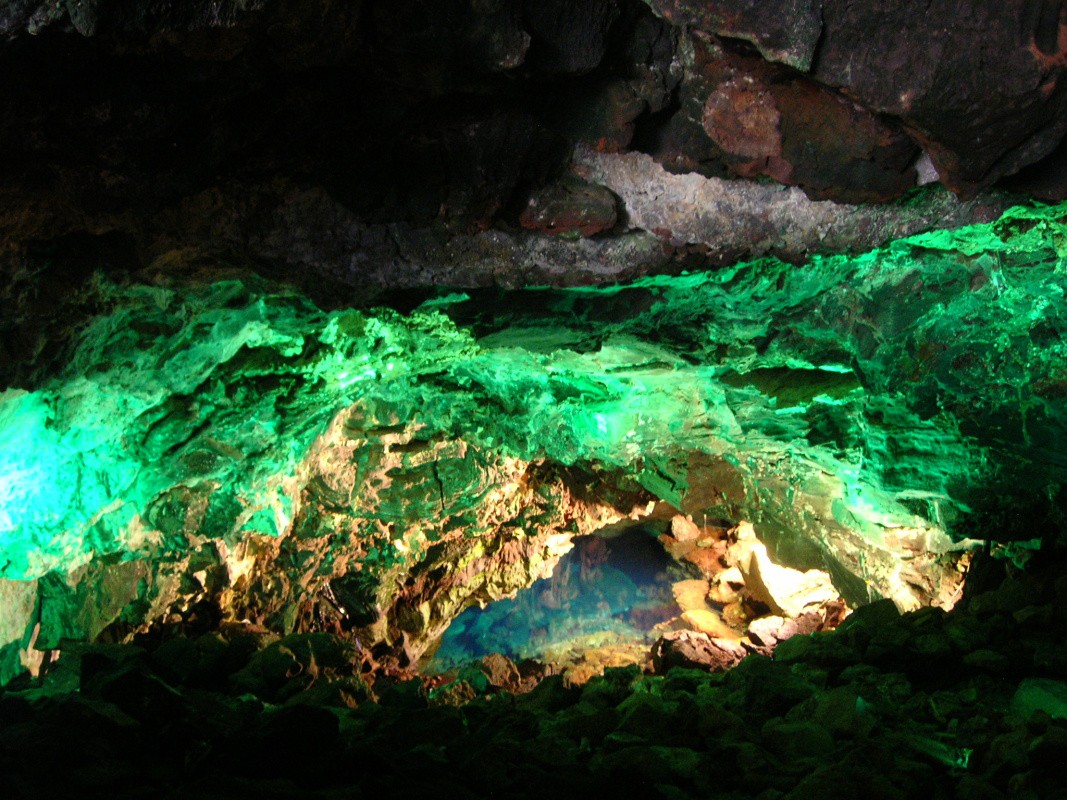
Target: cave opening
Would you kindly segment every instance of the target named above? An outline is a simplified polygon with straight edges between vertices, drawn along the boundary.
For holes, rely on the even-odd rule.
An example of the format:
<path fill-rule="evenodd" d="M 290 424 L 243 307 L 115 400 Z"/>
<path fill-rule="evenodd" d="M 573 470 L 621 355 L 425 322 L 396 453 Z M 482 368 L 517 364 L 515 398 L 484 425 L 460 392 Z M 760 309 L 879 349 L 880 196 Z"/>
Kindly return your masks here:
<path fill-rule="evenodd" d="M 423 667 L 430 674 L 447 672 L 491 654 L 501 654 L 516 661 L 533 659 L 560 667 L 597 657 L 610 660 L 615 667 L 623 663 L 642 663 L 650 646 L 669 622 L 681 613 L 672 589 L 673 584 L 690 576 L 686 569 L 671 558 L 657 539 L 661 533 L 648 524 L 638 524 L 610 534 L 600 533 L 575 538 L 573 548 L 561 558 L 550 575 L 537 581 L 511 598 L 468 608 L 454 620 Z"/>

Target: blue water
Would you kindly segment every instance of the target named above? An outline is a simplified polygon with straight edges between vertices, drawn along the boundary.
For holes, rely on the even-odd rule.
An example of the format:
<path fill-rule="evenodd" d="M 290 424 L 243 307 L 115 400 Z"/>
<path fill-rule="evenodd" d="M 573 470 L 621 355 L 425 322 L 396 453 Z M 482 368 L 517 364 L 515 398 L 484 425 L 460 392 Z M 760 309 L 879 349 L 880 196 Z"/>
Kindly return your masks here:
<path fill-rule="evenodd" d="M 671 591 L 671 582 L 678 579 L 677 566 L 658 543 L 655 532 L 640 526 L 610 539 L 593 536 L 576 538 L 574 549 L 562 558 L 551 576 L 518 593 L 514 599 L 497 601 L 482 609 L 472 607 L 461 614 L 447 630 L 436 653 L 425 668 L 429 672 L 443 672 L 492 653 L 501 653 L 517 660 L 542 657 L 546 649 L 588 636 L 618 642 L 651 644 L 650 627 L 679 613 Z"/>

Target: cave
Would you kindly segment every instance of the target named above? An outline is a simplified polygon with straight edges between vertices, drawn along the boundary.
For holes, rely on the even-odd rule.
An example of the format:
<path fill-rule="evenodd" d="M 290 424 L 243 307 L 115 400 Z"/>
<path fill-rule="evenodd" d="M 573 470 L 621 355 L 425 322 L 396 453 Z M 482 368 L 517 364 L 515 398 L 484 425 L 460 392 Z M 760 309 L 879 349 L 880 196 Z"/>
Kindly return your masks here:
<path fill-rule="evenodd" d="M 1063 0 L 888 2 L 872 0 L 192 0 L 0 0 L 0 606 L 0 794 L 5 797 L 571 797 L 582 794 L 735 800 L 1056 798 L 1067 747 L 1067 85 L 1067 4 Z"/>
<path fill-rule="evenodd" d="M 585 666 L 586 672 L 635 664 L 643 666 L 645 655 L 656 639 L 656 627 L 680 615 L 684 610 L 676 601 L 675 584 L 691 578 L 657 541 L 656 533 L 639 524 L 610 536 L 596 533 L 575 539 L 573 548 L 561 558 L 548 576 L 517 592 L 515 597 L 468 608 L 450 623 L 423 668 L 432 674 L 458 673 L 471 662 L 498 654 L 516 662 L 533 661 L 535 668 L 541 664 Z M 577 683 L 583 678 L 574 670 L 568 676 Z"/>

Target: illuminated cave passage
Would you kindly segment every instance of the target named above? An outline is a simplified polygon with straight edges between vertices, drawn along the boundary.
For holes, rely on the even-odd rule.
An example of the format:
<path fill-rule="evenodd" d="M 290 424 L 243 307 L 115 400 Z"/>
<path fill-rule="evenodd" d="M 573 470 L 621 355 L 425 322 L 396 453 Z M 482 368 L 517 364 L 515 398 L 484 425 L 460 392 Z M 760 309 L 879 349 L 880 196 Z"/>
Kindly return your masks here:
<path fill-rule="evenodd" d="M 214 0 L 210 3 L 0 0 L 0 674 L 0 797 L 514 798 L 632 797 L 731 800 L 1044 800 L 1063 796 L 1067 719 L 1067 0 L 802 0 Z"/>
<path fill-rule="evenodd" d="M 573 548 L 558 561 L 551 574 L 518 591 L 517 596 L 469 608 L 454 619 L 423 662 L 424 673 L 453 675 L 460 669 L 459 683 L 470 677 L 471 662 L 498 654 L 526 664 L 527 670 L 562 673 L 569 683 L 582 683 L 607 668 L 635 665 L 657 669 L 680 660 L 716 669 L 729 669 L 750 653 L 770 653 L 781 640 L 835 627 L 848 610 L 825 571 L 797 571 L 774 563 L 748 522 L 726 530 L 718 525 L 698 524 L 676 513 L 668 522 L 623 523 L 573 540 Z M 700 654 L 699 636 L 715 639 L 714 649 Z"/>
<path fill-rule="evenodd" d="M 1013 548 L 1054 536 L 1062 510 L 1065 442 L 1062 384 L 1067 332 L 1062 274 L 1063 207 L 1016 208 L 994 224 L 911 237 L 863 255 L 816 258 L 801 266 L 765 259 L 717 271 L 651 278 L 610 288 L 524 289 L 493 298 L 473 293 L 438 293 L 407 314 L 384 308 L 323 310 L 300 293 L 251 276 L 211 283 L 177 280 L 159 285 L 97 281 L 88 302 L 104 310 L 71 337 L 69 363 L 32 389 L 11 389 L 0 398 L 2 571 L 8 596 L 3 671 L 9 677 L 65 643 L 133 633 L 203 602 L 218 604 L 223 618 L 250 620 L 282 633 L 335 626 L 402 661 L 419 658 L 469 602 L 499 599 L 549 573 L 572 539 L 666 504 L 690 518 L 749 524 L 775 565 L 824 572 L 851 608 L 884 597 L 905 611 L 958 599 L 967 553 L 980 538 Z"/>
<path fill-rule="evenodd" d="M 493 602 L 484 608 L 472 607 L 458 616 L 449 627 L 425 669 L 431 672 L 443 671 L 496 652 L 516 660 L 535 659 L 556 663 L 579 658 L 586 650 L 613 647 L 629 653 L 636 663 L 643 663 L 643 657 L 658 635 L 653 629 L 681 614 L 672 591 L 672 582 L 687 577 L 679 564 L 671 559 L 656 539 L 656 532 L 640 525 L 609 538 L 593 535 L 575 539 L 574 548 L 557 563 L 551 575 L 518 592 L 515 598 Z"/>

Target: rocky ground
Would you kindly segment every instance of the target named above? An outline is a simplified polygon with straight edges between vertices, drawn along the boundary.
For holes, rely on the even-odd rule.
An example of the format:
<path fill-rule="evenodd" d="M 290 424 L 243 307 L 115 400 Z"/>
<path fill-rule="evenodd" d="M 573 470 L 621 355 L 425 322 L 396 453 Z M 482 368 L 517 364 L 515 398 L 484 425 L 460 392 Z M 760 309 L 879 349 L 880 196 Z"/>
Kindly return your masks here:
<path fill-rule="evenodd" d="M 1067 753 L 1067 654 L 1060 632 L 1067 619 L 1067 586 L 1062 563 L 1031 562 L 1026 572 L 982 556 L 972 570 L 970 588 L 961 606 L 950 612 L 929 608 L 901 615 L 888 600 L 857 609 L 837 630 L 791 637 L 769 655 L 751 654 L 730 671 L 655 657 L 648 668 L 614 668 L 578 687 L 536 665 L 489 656 L 453 681 L 375 677 L 370 656 L 342 637 L 323 633 L 279 637 L 241 624 L 142 636 L 134 645 L 91 645 L 66 655 L 41 680 L 19 679 L 0 693 L 0 763 L 7 797 L 309 797 L 446 795 L 452 797 L 571 797 L 591 791 L 670 798 L 694 797 L 828 800 L 834 798 L 1049 798 L 1061 796 L 1058 769 Z"/>

